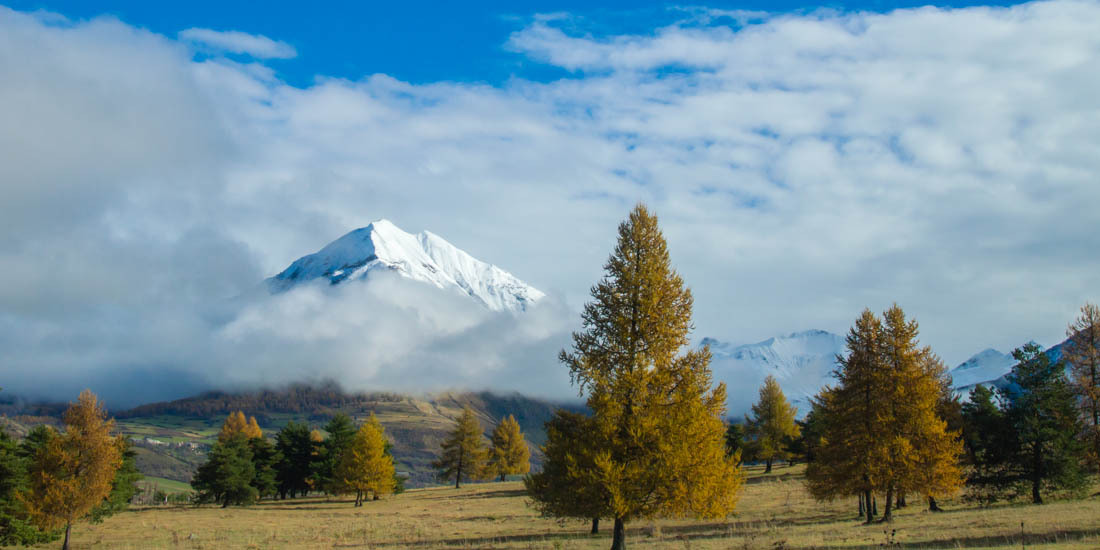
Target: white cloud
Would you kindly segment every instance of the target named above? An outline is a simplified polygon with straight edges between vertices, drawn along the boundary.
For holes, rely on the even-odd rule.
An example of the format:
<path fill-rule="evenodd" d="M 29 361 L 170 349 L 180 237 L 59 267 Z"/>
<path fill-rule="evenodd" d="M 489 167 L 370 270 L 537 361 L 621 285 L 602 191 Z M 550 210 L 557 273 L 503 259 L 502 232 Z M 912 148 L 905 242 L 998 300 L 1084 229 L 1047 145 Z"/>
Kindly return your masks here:
<path fill-rule="evenodd" d="M 37 369 L 24 387 L 72 374 L 78 380 L 112 368 L 171 369 L 195 383 L 288 379 L 298 372 L 335 372 L 366 387 L 425 380 L 462 381 L 528 391 L 527 369 L 549 369 L 568 329 L 613 244 L 615 226 L 636 200 L 646 200 L 660 215 L 675 263 L 694 292 L 696 335 L 744 343 L 811 327 L 843 332 L 865 306 L 881 311 L 896 300 L 922 323 L 923 339 L 953 364 L 988 346 L 1007 350 L 1032 338 L 1053 345 L 1082 301 L 1100 299 L 1099 185 L 1100 161 L 1100 38 L 1091 22 L 1100 19 L 1100 4 L 1056 1 L 995 8 L 740 17 L 733 28 L 720 13 L 639 35 L 596 37 L 563 31 L 558 17 L 537 19 L 509 39 L 509 48 L 577 72 L 575 77 L 544 83 L 516 80 L 499 87 L 456 83 L 408 84 L 380 74 L 357 81 L 321 79 L 306 89 L 283 84 L 267 67 L 216 58 L 196 63 L 181 43 L 106 19 L 59 27 L 16 12 L 0 11 L 0 119 L 12 121 L 0 135 L 0 223 L 7 238 L 0 245 L 0 369 Z M 236 317 L 209 303 L 240 292 L 338 236 L 381 216 L 411 231 L 426 229 L 562 298 L 573 311 L 501 332 L 498 321 L 448 306 L 439 317 L 418 318 L 370 293 L 330 309 L 314 295 L 256 305 Z"/>
<path fill-rule="evenodd" d="M 180 40 L 203 46 L 216 51 L 247 55 L 257 59 L 290 59 L 297 56 L 297 50 L 292 46 L 284 42 L 273 40 L 265 36 L 252 34 L 236 31 L 219 31 L 203 28 L 189 28 L 179 33 Z"/>

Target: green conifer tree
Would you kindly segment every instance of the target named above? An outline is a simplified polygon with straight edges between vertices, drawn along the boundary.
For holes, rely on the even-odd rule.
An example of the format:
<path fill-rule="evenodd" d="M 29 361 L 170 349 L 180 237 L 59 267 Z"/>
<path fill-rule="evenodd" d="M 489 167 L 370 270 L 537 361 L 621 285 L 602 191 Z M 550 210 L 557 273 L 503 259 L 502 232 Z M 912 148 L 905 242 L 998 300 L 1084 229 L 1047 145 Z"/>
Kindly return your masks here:
<path fill-rule="evenodd" d="M 592 521 L 592 534 L 598 533 L 600 518 L 613 517 L 610 494 L 603 486 L 595 460 L 599 444 L 594 438 L 593 420 L 581 414 L 558 410 L 553 418 L 546 423 L 547 443 L 541 448 L 544 458 L 541 471 L 525 477 L 525 487 L 535 506 L 543 516 L 562 518 L 578 518 Z"/>
<path fill-rule="evenodd" d="M 199 467 L 191 483 L 197 494 L 197 501 L 203 503 L 215 503 L 225 507 L 232 505 L 250 505 L 258 498 L 259 492 L 253 485 L 255 470 L 249 439 L 241 432 L 227 435 L 214 444 L 207 456 L 207 462 Z"/>
<path fill-rule="evenodd" d="M 1020 479 L 1030 486 L 1032 503 L 1042 504 L 1042 489 L 1047 488 L 1079 489 L 1084 486 L 1085 478 L 1079 466 L 1084 450 L 1077 437 L 1081 431 L 1076 400 L 1065 374 L 1064 363 L 1052 362 L 1037 344 L 1030 343 L 1013 351 L 1013 356 L 1018 362 L 1008 377 L 1010 384 L 1002 396 L 1008 404 L 1006 414 L 1016 440 L 1012 461 Z"/>

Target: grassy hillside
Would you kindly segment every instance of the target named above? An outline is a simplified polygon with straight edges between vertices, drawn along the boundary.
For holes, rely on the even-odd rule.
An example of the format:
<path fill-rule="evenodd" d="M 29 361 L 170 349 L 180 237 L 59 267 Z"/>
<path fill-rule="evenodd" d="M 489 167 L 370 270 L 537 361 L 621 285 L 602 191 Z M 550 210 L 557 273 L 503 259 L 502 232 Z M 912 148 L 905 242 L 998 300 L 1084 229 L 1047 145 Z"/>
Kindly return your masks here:
<path fill-rule="evenodd" d="M 127 411 L 113 412 L 119 431 L 135 441 L 138 467 L 142 474 L 189 483 L 196 468 L 202 463 L 224 420 L 231 411 L 242 410 L 249 416 L 256 416 L 266 435 L 271 436 L 290 421 L 303 422 L 319 430 L 335 413 L 343 412 L 359 423 L 373 413 L 378 416 L 393 443 L 399 471 L 411 474 L 406 486 L 414 487 L 432 484 L 435 480 L 430 464 L 464 406 L 470 406 L 476 413 L 487 435 L 503 415 L 514 414 L 531 444 L 533 461 L 537 464 L 541 460 L 536 447 L 545 441 L 544 423 L 552 416 L 557 405 L 517 394 L 499 395 L 488 393 L 446 393 L 418 397 L 384 393 L 347 393 L 332 385 L 311 386 L 297 385 L 283 389 L 238 393 L 213 392 L 170 402 L 147 404 Z M 13 416 L 21 422 L 9 425 L 9 431 L 19 433 L 35 423 L 57 423 L 57 417 L 41 416 L 44 411 L 60 414 L 61 409 L 35 405 L 26 410 L 12 409 L 12 413 L 36 413 L 40 416 Z"/>
<path fill-rule="evenodd" d="M 153 549 L 276 548 L 303 549 L 360 548 L 369 549 L 430 548 L 602 549 L 610 547 L 610 521 L 605 521 L 601 535 L 589 536 L 587 522 L 560 522 L 538 517 L 526 501 L 520 482 L 476 484 L 459 490 L 443 487 L 419 489 L 354 508 L 350 500 L 308 499 L 266 502 L 247 508 L 184 507 L 140 509 L 118 515 L 99 525 L 80 524 L 73 529 L 75 548 Z M 676 520 L 640 521 L 630 524 L 628 548 L 704 550 L 717 549 L 765 550 L 878 548 L 885 546 L 914 549 L 952 548 L 1013 549 L 1092 549 L 1100 547 L 1100 500 L 1062 501 L 1040 506 L 1021 504 L 982 509 L 949 500 L 946 513 L 928 513 L 917 502 L 902 510 L 894 524 L 864 526 L 857 520 L 854 500 L 822 504 L 813 501 L 804 489 L 802 468 L 780 468 L 765 477 L 758 468 L 752 469 L 735 514 L 726 519 L 695 521 Z"/>

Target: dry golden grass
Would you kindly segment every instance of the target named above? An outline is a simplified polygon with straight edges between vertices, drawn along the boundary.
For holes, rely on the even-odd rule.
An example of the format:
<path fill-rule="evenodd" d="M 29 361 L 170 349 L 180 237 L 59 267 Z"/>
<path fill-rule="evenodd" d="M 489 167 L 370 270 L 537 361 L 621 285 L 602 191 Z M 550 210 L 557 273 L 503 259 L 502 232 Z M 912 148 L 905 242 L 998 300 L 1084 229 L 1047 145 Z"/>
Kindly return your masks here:
<path fill-rule="evenodd" d="M 588 523 L 575 521 L 562 524 L 540 517 L 528 506 L 520 482 L 477 484 L 457 490 L 450 488 L 421 489 L 354 508 L 350 501 L 319 498 L 269 502 L 246 508 L 150 508 L 125 512 L 99 525 L 78 524 L 74 529 L 74 549 L 184 549 L 281 548 L 306 549 L 358 548 L 365 549 L 427 548 L 598 549 L 610 547 L 610 522 L 604 521 L 600 536 L 588 536 Z M 722 521 L 675 521 L 637 522 L 629 526 L 628 546 L 639 548 L 779 550 L 783 549 L 868 548 L 891 545 L 901 548 L 1100 549 L 1100 500 L 1056 502 L 1042 506 L 1022 504 L 983 509 L 948 501 L 946 513 L 926 513 L 921 502 L 912 502 L 892 524 L 864 526 L 855 518 L 855 501 L 821 504 L 812 500 L 803 487 L 800 468 L 779 468 L 769 477 L 752 470 L 735 515 Z"/>

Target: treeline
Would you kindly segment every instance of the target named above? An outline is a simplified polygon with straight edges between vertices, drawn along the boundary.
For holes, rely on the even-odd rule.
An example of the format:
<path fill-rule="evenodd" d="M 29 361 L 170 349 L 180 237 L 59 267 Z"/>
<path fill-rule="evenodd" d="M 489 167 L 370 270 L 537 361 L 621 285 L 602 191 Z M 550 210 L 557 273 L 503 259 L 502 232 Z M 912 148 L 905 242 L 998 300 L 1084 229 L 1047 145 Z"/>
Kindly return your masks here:
<path fill-rule="evenodd" d="M 241 411 L 229 415 L 208 455 L 207 462 L 200 466 L 191 483 L 196 492 L 195 503 L 215 503 L 223 506 L 251 504 L 262 498 L 295 498 L 314 493 L 334 495 L 355 494 L 357 507 L 367 496 L 375 498 L 404 491 L 404 478 L 396 474 L 391 444 L 385 437 L 383 428 L 373 415 L 358 428 L 346 414 L 336 414 L 324 427 L 325 435 L 303 423 L 290 422 L 275 434 L 273 440 L 266 438 L 254 417 L 246 419 Z"/>
<path fill-rule="evenodd" d="M 907 505 L 906 495 L 922 496 L 930 511 L 941 511 L 937 499 L 963 492 L 964 499 L 986 505 L 1005 499 L 1026 498 L 1039 505 L 1050 492 L 1081 497 L 1100 461 L 1100 308 L 1087 303 L 1067 331 L 1068 338 L 1059 355 L 1046 353 L 1032 342 L 1012 351 L 1016 362 L 1001 388 L 977 385 L 964 400 L 954 394 L 948 370 L 930 348 L 918 344 L 918 326 L 896 305 L 879 317 L 865 310 L 847 336 L 847 353 L 838 358 L 837 383 L 815 396 L 808 416 L 799 423 L 773 377 L 767 379 L 751 415 L 727 428 L 727 452 L 737 460 L 764 461 L 769 472 L 772 460 L 806 460 L 809 491 L 820 500 L 856 496 L 858 513 L 869 522 L 878 517 L 881 503 L 882 519 L 889 522 L 895 509 Z"/>
<path fill-rule="evenodd" d="M 127 507 L 138 490 L 136 483 L 141 477 L 135 466 L 133 452 L 128 441 L 120 436 L 112 436 L 113 424 L 94 395 L 86 389 L 63 414 L 63 431 L 44 425 L 34 427 L 19 443 L 0 429 L 0 545 L 32 545 L 64 537 L 63 549 L 67 549 L 72 525 L 83 518 L 97 522 Z"/>
<path fill-rule="evenodd" d="M 330 417 L 334 409 L 372 402 L 400 402 L 404 400 L 402 396 L 387 392 L 365 393 L 346 393 L 335 383 L 330 382 L 319 386 L 296 384 L 280 390 L 263 390 L 254 392 L 230 393 L 217 391 L 207 392 L 194 397 L 167 402 L 142 405 L 119 413 L 115 416 L 120 419 L 166 415 L 190 416 L 203 418 L 241 411 L 258 416 L 262 421 L 264 413 L 282 413 L 315 414 Z"/>

